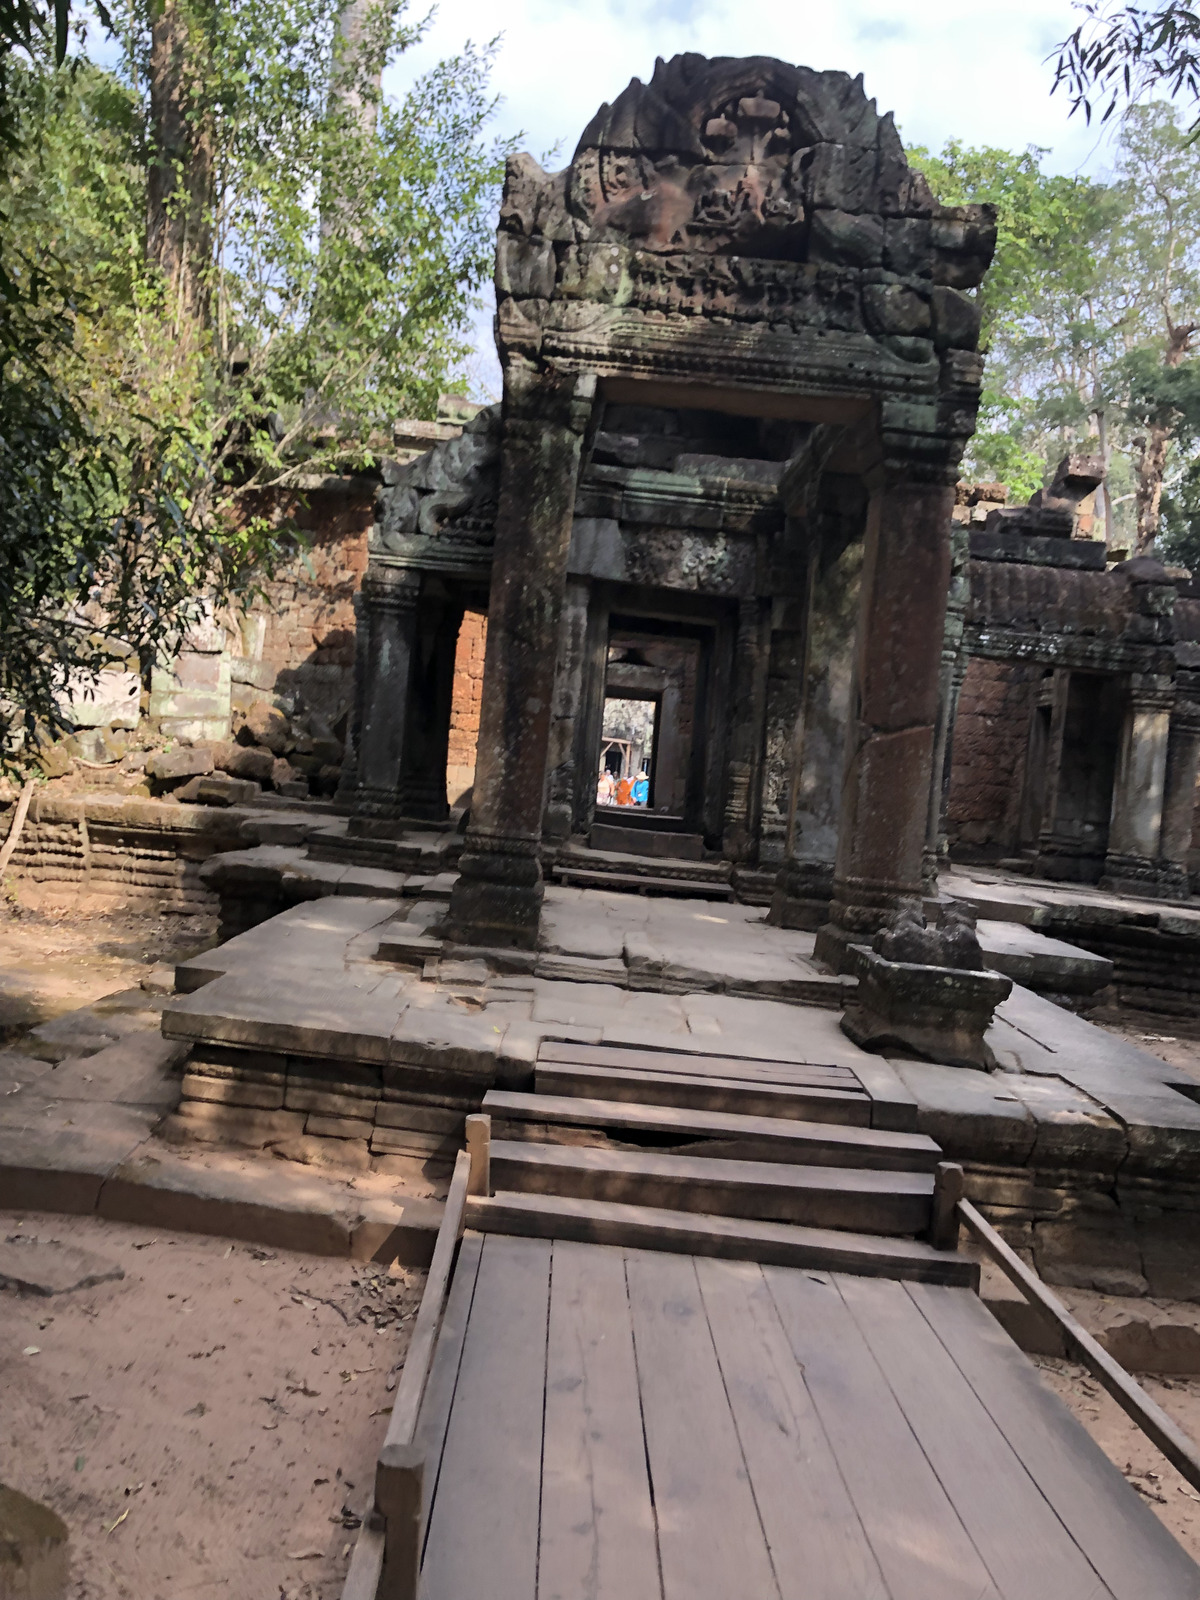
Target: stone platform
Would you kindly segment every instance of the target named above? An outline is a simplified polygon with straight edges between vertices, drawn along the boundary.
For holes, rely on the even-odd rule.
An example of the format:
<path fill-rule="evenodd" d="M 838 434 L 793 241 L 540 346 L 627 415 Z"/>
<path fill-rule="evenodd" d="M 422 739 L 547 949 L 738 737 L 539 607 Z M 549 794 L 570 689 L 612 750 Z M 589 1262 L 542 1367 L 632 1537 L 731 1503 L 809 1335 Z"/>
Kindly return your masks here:
<path fill-rule="evenodd" d="M 446 1160 L 461 1138 L 462 1119 L 491 1087 L 527 1088 L 542 1042 L 558 1040 L 848 1067 L 871 1098 L 873 1124 L 926 1131 L 968 1169 L 968 1192 L 1051 1281 L 1114 1293 L 1200 1297 L 1200 1083 L 1018 984 L 987 1035 L 1002 1069 L 991 1074 L 872 1055 L 851 1044 L 838 1027 L 839 995 L 811 960 L 811 935 L 768 928 L 755 908 L 551 888 L 545 911 L 546 950 L 500 961 L 442 947 L 433 933 L 445 902 L 335 896 L 300 905 L 178 969 L 179 993 L 163 1011 L 163 1034 L 190 1047 L 181 1106 L 168 1125 L 177 1137 L 287 1149 L 292 1141 L 337 1140 L 346 1166 L 385 1173 L 396 1159 Z"/>
<path fill-rule="evenodd" d="M 1174 904 L 1107 892 L 1084 885 L 1052 883 L 998 870 L 960 866 L 941 876 L 941 896 L 969 905 L 981 919 L 1018 926 L 1058 940 L 1113 961 L 1113 975 L 1109 997 L 1113 1003 L 1173 1017 L 1200 1017 L 1200 902 Z"/>

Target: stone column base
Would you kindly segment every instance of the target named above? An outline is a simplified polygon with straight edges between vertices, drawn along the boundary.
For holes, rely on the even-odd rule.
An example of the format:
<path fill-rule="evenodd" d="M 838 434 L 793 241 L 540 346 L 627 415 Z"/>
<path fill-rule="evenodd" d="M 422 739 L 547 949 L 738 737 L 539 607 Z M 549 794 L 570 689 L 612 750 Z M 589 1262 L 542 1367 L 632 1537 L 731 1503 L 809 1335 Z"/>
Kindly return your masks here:
<path fill-rule="evenodd" d="M 792 929 L 819 930 L 828 919 L 833 886 L 833 863 L 792 860 L 784 863 L 779 869 L 767 919 L 771 925 Z"/>
<path fill-rule="evenodd" d="M 544 888 L 537 841 L 522 837 L 484 833 L 469 828 L 459 866 L 459 877 L 452 890 L 449 910 L 442 930 L 444 937 L 459 943 L 500 948 L 537 949 Z"/>
<path fill-rule="evenodd" d="M 1105 859 L 1105 869 L 1098 886 L 1103 891 L 1140 897 L 1173 901 L 1184 901 L 1190 897 L 1189 877 L 1183 866 L 1176 862 L 1110 853 Z"/>
<path fill-rule="evenodd" d="M 984 1037 L 996 1007 L 1011 993 L 1012 980 L 995 973 L 889 961 L 873 951 L 855 951 L 855 963 L 860 975 L 858 992 L 846 1008 L 841 1024 L 844 1033 L 863 1048 L 878 1053 L 891 1052 L 941 1064 L 991 1071 L 999 1065 Z"/>

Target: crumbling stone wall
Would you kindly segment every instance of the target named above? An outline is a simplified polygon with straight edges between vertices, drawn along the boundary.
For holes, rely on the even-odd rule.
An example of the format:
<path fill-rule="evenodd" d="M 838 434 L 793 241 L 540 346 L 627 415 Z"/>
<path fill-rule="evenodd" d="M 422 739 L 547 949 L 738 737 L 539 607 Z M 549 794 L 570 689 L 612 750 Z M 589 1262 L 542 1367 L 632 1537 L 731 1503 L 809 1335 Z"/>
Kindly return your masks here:
<path fill-rule="evenodd" d="M 946 829 L 952 850 L 1006 854 L 1016 849 L 1029 729 L 1034 697 L 1044 669 L 1035 664 L 972 657 L 968 664 L 958 704 Z"/>

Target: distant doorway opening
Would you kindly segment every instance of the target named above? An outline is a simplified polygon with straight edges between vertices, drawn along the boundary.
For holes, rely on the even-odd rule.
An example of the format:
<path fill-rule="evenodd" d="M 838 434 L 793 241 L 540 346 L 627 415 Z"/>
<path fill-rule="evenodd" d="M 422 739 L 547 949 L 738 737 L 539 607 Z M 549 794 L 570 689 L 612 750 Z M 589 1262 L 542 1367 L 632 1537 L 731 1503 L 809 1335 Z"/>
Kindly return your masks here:
<path fill-rule="evenodd" d="M 658 725 L 662 710 L 661 696 L 649 694 L 608 693 L 604 702 L 597 796 L 597 807 L 626 809 L 633 807 L 643 810 L 653 808 L 655 791 L 654 775 Z"/>

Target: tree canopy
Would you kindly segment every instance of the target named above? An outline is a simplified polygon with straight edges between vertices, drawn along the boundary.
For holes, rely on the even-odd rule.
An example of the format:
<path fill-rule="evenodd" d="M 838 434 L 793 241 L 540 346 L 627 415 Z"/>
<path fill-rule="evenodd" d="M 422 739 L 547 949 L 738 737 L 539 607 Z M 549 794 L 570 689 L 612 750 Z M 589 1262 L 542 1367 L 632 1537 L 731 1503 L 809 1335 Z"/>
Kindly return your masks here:
<path fill-rule="evenodd" d="M 949 144 L 937 155 L 918 149 L 910 153 L 944 201 L 991 200 L 1000 208 L 996 260 L 981 290 L 988 355 L 980 428 L 967 466 L 976 476 L 1000 478 L 1019 499 L 1041 486 L 1065 449 L 1095 450 L 1110 463 L 1102 516 L 1110 543 L 1144 550 L 1157 537 L 1165 491 L 1168 539 L 1181 538 L 1179 488 L 1200 436 L 1200 370 L 1192 350 L 1200 325 L 1200 151 L 1169 104 L 1153 102 L 1128 108 L 1115 139 L 1113 169 L 1106 181 L 1053 174 L 1045 168 L 1046 152 L 1035 147 L 1019 153 Z"/>
<path fill-rule="evenodd" d="M 0 56 L 8 134 L 0 163 L 0 731 L 19 717 L 54 725 L 56 692 L 71 669 L 99 667 L 114 635 L 148 662 L 177 638 L 201 598 L 221 600 L 271 567 L 290 531 L 264 512 L 261 490 L 303 482 L 304 475 L 367 466 L 387 449 L 397 415 L 429 416 L 463 369 L 475 296 L 490 268 L 494 206 L 506 148 L 488 140 L 490 48 L 467 45 L 394 100 L 380 91 L 383 69 L 422 34 L 400 5 L 363 0 L 137 0 L 113 22 L 118 62 L 57 50 L 50 18 L 21 2 L 14 41 Z"/>

